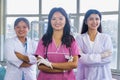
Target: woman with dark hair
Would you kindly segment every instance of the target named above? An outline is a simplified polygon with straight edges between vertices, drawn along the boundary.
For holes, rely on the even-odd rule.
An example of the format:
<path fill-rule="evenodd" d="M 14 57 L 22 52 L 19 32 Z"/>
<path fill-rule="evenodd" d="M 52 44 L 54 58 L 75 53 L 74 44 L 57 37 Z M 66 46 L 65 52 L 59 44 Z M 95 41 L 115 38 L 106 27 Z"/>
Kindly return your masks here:
<path fill-rule="evenodd" d="M 36 51 L 36 55 L 39 57 L 40 55 L 40 60 L 38 62 L 38 68 L 40 71 L 39 75 L 38 76 L 38 80 L 75 80 L 75 76 L 73 70 L 73 69 L 77 67 L 78 62 L 78 58 L 79 52 L 78 47 L 74 38 L 70 33 L 70 25 L 69 20 L 67 16 L 67 14 L 64 9 L 59 7 L 60 8 L 53 8 L 50 12 L 48 18 L 48 26 L 47 31 L 43 36 L 41 40 L 39 41 L 38 46 Z"/>
<path fill-rule="evenodd" d="M 5 57 L 7 61 L 7 66 L 6 71 L 5 80 L 36 80 L 36 66 L 37 60 L 35 56 L 34 55 L 35 51 L 37 47 L 37 46 L 36 42 L 27 37 L 28 32 L 30 27 L 29 25 L 29 21 L 25 18 L 17 18 L 14 23 L 14 29 L 16 33 L 16 36 L 12 38 L 6 40 L 5 45 Z"/>
<path fill-rule="evenodd" d="M 81 34 L 82 35 L 78 35 L 76 38 L 77 41 L 81 52 L 81 58 L 79 60 L 77 71 L 77 80 L 112 80 L 112 76 L 111 74 L 110 67 L 112 48 L 113 48 L 112 43 L 110 36 L 109 36 L 106 34 L 102 33 L 101 20 L 102 19 L 101 14 L 98 10 L 92 9 L 91 9 L 87 11 L 84 18 L 83 23 Z"/>

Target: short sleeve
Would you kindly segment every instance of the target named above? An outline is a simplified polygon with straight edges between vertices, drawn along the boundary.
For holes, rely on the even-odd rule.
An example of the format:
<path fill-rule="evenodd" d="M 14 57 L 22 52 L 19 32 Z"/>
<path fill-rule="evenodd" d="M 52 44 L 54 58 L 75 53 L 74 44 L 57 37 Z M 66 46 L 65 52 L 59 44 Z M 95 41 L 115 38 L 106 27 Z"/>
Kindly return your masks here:
<path fill-rule="evenodd" d="M 35 55 L 39 55 L 43 57 L 44 57 L 45 49 L 44 44 L 43 46 L 43 42 L 44 41 L 40 40 L 37 47 L 35 54 Z"/>
<path fill-rule="evenodd" d="M 80 52 L 76 41 L 73 41 L 71 47 L 71 52 L 73 53 L 70 53 L 74 56 L 78 55 L 79 56 L 80 56 Z"/>

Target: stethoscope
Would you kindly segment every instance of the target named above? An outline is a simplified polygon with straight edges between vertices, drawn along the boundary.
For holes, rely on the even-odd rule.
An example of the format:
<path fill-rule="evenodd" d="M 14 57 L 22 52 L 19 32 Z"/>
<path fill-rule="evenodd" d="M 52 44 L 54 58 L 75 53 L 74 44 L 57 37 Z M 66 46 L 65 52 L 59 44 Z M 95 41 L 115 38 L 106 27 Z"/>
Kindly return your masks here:
<path fill-rule="evenodd" d="M 24 44 L 25 49 L 25 53 L 27 53 L 27 40 Z"/>

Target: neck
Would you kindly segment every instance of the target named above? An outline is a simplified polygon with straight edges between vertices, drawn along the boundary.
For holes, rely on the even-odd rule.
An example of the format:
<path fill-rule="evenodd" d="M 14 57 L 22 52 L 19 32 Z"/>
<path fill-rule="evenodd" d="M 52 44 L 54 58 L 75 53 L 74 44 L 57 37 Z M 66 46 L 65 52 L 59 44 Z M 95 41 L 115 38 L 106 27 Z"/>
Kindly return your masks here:
<path fill-rule="evenodd" d="M 90 30 L 89 29 L 88 34 L 94 36 L 96 35 L 98 31 L 94 30 Z"/>
<path fill-rule="evenodd" d="M 95 30 L 90 31 L 89 29 L 88 34 L 89 36 L 91 41 L 94 41 L 96 36 L 98 32 Z"/>
<path fill-rule="evenodd" d="M 52 36 L 55 42 L 57 48 L 60 46 L 62 37 L 63 36 L 63 32 L 61 31 L 54 31 L 53 34 L 53 36 Z"/>
<path fill-rule="evenodd" d="M 26 37 L 18 37 L 19 40 L 23 43 L 27 42 L 26 41 Z"/>
<path fill-rule="evenodd" d="M 53 38 L 56 39 L 60 39 L 60 41 L 63 35 L 63 31 L 54 31 L 53 34 Z"/>

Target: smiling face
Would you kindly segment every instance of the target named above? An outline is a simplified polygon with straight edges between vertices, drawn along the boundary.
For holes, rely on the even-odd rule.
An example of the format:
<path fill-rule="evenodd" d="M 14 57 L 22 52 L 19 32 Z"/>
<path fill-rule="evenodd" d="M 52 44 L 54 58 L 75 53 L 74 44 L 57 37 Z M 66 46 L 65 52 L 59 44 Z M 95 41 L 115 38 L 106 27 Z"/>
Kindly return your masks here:
<path fill-rule="evenodd" d="M 29 29 L 28 25 L 23 21 L 21 21 L 15 26 L 15 30 L 16 34 L 19 38 L 26 37 L 27 33 L 28 33 Z"/>
<path fill-rule="evenodd" d="M 51 23 L 53 30 L 58 30 L 56 31 L 63 30 L 65 25 L 66 21 L 65 17 L 59 12 L 55 12 L 52 17 L 51 19 Z"/>
<path fill-rule="evenodd" d="M 100 18 L 98 14 L 91 14 L 88 18 L 86 22 L 87 26 L 88 24 L 88 29 L 91 30 L 97 30 L 98 26 L 99 28 L 100 22 Z"/>

